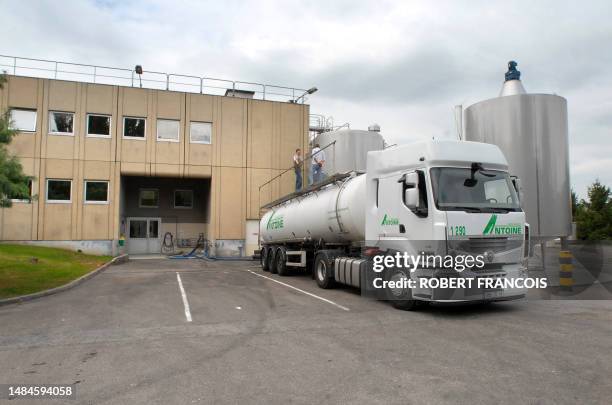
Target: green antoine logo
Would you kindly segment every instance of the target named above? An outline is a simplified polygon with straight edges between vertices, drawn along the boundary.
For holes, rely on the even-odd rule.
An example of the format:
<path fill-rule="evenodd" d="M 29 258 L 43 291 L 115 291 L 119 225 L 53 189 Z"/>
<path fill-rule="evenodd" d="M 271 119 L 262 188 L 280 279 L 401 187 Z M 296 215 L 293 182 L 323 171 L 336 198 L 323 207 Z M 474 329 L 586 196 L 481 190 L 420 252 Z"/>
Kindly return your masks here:
<path fill-rule="evenodd" d="M 266 229 L 279 229 L 284 228 L 284 218 L 281 214 L 275 218 L 274 219 L 274 214 L 272 214 L 267 224 Z"/>
<path fill-rule="evenodd" d="M 382 220 L 381 225 L 385 226 L 388 225 L 399 225 L 399 219 L 390 217 L 386 214 L 385 214 Z"/>
<path fill-rule="evenodd" d="M 503 235 L 522 234 L 522 227 L 520 224 L 516 224 L 496 225 L 497 218 L 497 214 L 493 214 L 484 229 L 483 232 L 484 235 Z"/>

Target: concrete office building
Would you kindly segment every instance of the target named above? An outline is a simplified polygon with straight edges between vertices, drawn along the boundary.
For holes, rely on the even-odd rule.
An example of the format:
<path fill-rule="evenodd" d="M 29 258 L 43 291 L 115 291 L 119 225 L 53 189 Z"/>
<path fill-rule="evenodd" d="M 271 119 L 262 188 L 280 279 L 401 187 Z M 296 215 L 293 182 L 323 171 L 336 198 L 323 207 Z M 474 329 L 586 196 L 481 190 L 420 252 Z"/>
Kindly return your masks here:
<path fill-rule="evenodd" d="M 293 190 L 293 176 L 286 176 L 264 188 L 259 197 L 259 186 L 290 166 L 293 153 L 297 146 L 307 151 L 309 107 L 304 104 L 253 99 L 249 93 L 231 92 L 230 96 L 212 95 L 9 75 L 8 81 L 0 92 L 0 111 L 10 110 L 14 127 L 19 130 L 8 149 L 20 158 L 26 174 L 34 176 L 32 192 L 36 197 L 32 202 L 14 201 L 12 208 L 0 209 L 0 241 L 23 241 L 99 253 L 158 253 L 165 232 L 171 232 L 175 239 L 195 239 L 202 232 L 219 255 L 251 254 L 256 247 L 260 205 Z M 120 247 L 119 239 L 125 236 L 125 247 Z"/>

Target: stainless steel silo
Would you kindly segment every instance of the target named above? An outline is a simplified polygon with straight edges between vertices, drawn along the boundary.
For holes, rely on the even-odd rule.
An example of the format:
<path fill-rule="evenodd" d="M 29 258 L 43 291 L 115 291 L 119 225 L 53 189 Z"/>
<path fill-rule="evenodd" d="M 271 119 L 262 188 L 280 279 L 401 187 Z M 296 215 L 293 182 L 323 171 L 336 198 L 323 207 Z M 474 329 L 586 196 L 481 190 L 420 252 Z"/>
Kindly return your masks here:
<path fill-rule="evenodd" d="M 508 160 L 511 174 L 520 178 L 521 190 L 521 202 L 531 228 L 531 235 L 540 239 L 547 239 L 571 235 L 571 212 L 569 170 L 567 103 L 565 98 L 555 95 L 526 93 L 520 81 L 520 73 L 516 69 L 516 62 L 510 62 L 506 78 L 499 97 L 479 102 L 468 107 L 465 111 L 465 140 L 491 143 L 500 147 Z"/>

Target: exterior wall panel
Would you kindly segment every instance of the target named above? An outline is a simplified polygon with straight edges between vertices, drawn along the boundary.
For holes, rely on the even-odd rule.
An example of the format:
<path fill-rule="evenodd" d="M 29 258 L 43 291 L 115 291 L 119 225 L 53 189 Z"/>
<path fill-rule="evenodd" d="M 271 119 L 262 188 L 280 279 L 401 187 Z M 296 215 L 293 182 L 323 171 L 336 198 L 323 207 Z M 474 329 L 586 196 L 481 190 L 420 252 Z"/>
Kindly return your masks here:
<path fill-rule="evenodd" d="M 26 203 L 13 203 L 13 207 L 10 210 L 10 214 L 6 215 L 1 215 L 1 235 L 2 240 L 28 240 L 32 239 L 32 230 L 33 222 L 35 218 L 33 205 Z M 3 209 L 3 214 L 8 213 L 8 209 Z"/>
<path fill-rule="evenodd" d="M 302 124 L 302 107 L 296 104 L 279 104 L 280 108 L 280 134 L 279 141 L 280 149 L 277 156 L 280 160 L 277 168 L 282 169 L 292 166 L 292 157 L 295 152 L 296 148 L 302 148 L 302 139 L 304 130 Z"/>
<path fill-rule="evenodd" d="M 249 101 L 249 141 L 248 166 L 254 168 L 269 168 L 276 167 L 276 162 L 273 161 L 273 150 L 275 130 L 274 112 L 275 108 L 278 108 L 277 103 L 261 103 Z"/>
<path fill-rule="evenodd" d="M 37 134 L 33 133 L 21 133 L 17 136 L 13 137 L 12 141 L 8 146 L 8 151 L 22 158 L 33 158 L 37 156 L 36 150 L 37 142 Z"/>
<path fill-rule="evenodd" d="M 252 168 L 247 169 L 247 219 L 255 219 L 259 218 L 259 206 L 272 201 L 275 194 L 273 189 L 272 191 L 272 184 L 262 187 L 260 192 L 259 187 L 273 177 L 273 176 L 278 171 L 268 168 L 264 169 Z"/>
<path fill-rule="evenodd" d="M 86 101 L 85 108 L 87 113 L 114 115 L 116 111 L 116 97 L 117 87 L 112 86 L 88 84 L 84 84 L 83 87 L 87 93 L 85 97 Z"/>
<path fill-rule="evenodd" d="M 41 85 L 42 79 L 19 77 L 12 76 L 4 88 L 8 88 L 8 106 L 22 108 L 35 109 L 38 107 L 39 95 L 41 92 Z"/>
<path fill-rule="evenodd" d="M 217 239 L 244 239 L 244 233 L 246 206 L 245 189 L 246 185 L 245 176 L 246 169 L 230 167 L 220 167 L 219 180 L 216 184 L 217 188 L 213 189 L 213 194 L 216 192 L 220 196 L 219 201 L 219 207 L 217 219 L 219 223 L 219 233 Z"/>
<path fill-rule="evenodd" d="M 72 240 L 72 204 L 46 204 L 44 214 L 42 240 Z"/>
<path fill-rule="evenodd" d="M 112 237 L 108 231 L 110 220 L 111 222 L 109 205 L 85 204 L 83 207 L 82 236 L 78 239 L 89 240 L 99 240 L 112 239 Z"/>
<path fill-rule="evenodd" d="M 75 112 L 77 105 L 77 97 L 78 91 L 81 85 L 80 83 L 52 80 L 46 81 L 48 90 L 48 109 L 54 111 L 60 111 Z"/>
<path fill-rule="evenodd" d="M 6 209 L 0 209 L 0 240 L 23 240 L 36 239 L 36 215 L 38 208 L 38 200 L 35 199 L 31 202 L 13 202 L 13 206 L 10 210 Z M 30 158 L 21 158 L 20 160 L 24 173 L 31 176 L 36 174 L 38 169 L 38 160 Z M 36 178 L 32 183 L 33 194 L 37 195 L 38 182 Z"/>
<path fill-rule="evenodd" d="M 111 139 L 103 138 L 90 138 L 85 138 L 84 144 L 84 148 L 83 159 L 87 160 L 104 161 L 112 161 L 114 156 L 114 146 L 115 142 Z"/>
<path fill-rule="evenodd" d="M 220 102 L 221 111 L 220 112 L 220 128 L 217 129 L 223 136 L 217 136 L 217 143 L 220 148 L 218 158 L 213 160 L 220 166 L 227 166 L 240 167 L 244 166 L 246 147 L 246 99 L 223 97 Z"/>

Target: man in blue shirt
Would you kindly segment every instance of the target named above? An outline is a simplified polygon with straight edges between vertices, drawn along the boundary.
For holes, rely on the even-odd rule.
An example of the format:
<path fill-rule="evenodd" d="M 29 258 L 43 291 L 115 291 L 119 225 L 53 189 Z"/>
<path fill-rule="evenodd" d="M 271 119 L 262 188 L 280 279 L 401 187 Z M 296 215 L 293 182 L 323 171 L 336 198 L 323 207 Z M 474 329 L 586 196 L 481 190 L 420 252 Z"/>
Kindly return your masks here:
<path fill-rule="evenodd" d="M 323 180 L 324 176 L 323 171 L 323 167 L 325 163 L 325 153 L 320 147 L 317 143 L 312 150 L 311 171 L 311 183 L 317 183 Z"/>

